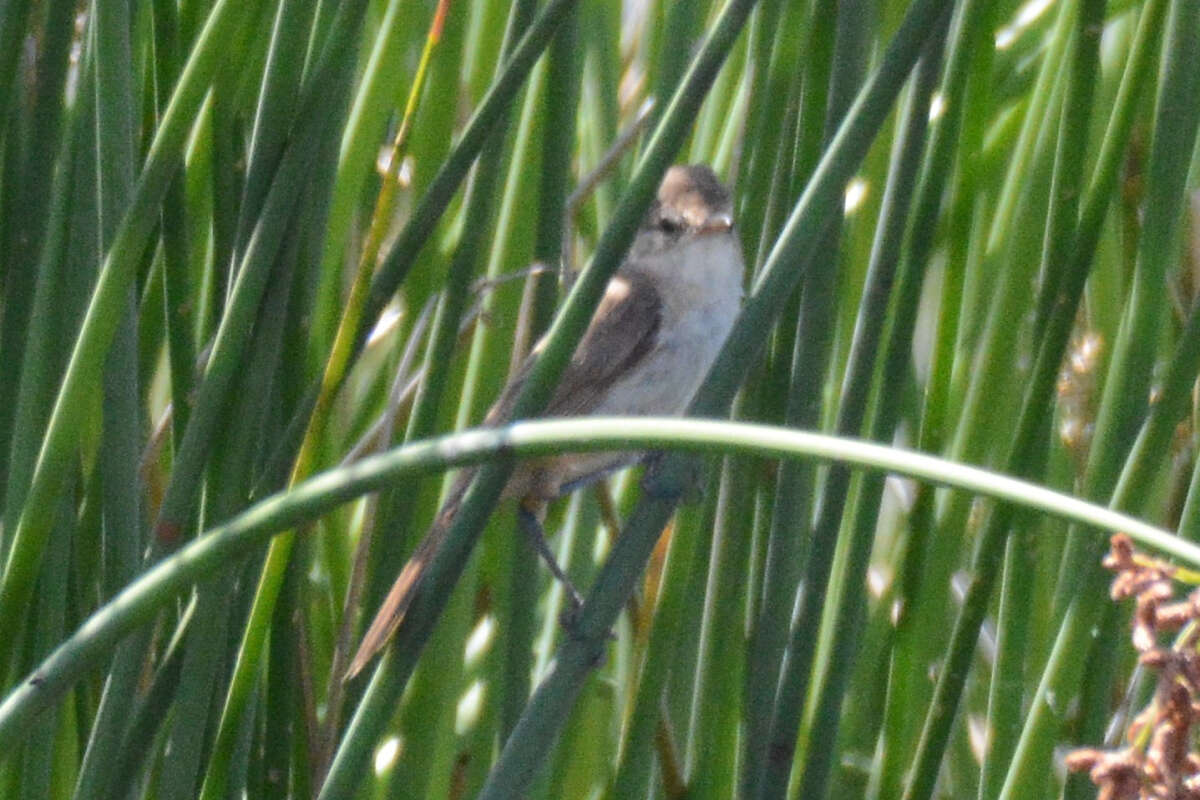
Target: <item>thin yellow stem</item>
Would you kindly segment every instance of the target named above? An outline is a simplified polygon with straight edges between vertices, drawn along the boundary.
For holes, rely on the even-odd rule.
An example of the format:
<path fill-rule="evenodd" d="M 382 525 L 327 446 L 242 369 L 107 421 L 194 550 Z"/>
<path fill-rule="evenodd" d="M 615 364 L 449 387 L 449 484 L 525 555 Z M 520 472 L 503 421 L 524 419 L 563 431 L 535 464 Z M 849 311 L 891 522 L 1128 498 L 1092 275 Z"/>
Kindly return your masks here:
<path fill-rule="evenodd" d="M 394 138 L 367 236 L 356 273 L 322 378 L 320 390 L 289 480 L 291 486 L 311 475 L 318 440 L 325 427 L 329 409 L 349 362 L 371 280 L 382 244 L 394 207 L 396 190 L 399 184 L 400 168 L 406 150 L 412 123 L 417 111 L 432 55 L 441 37 L 451 0 L 439 0 L 408 97 L 400 126 Z"/>

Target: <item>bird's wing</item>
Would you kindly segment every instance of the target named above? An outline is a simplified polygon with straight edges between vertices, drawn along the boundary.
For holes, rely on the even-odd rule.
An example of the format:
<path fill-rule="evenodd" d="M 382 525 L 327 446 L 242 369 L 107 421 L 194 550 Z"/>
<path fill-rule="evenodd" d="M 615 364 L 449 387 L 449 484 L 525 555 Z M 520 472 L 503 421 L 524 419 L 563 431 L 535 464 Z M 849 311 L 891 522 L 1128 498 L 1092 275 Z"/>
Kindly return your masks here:
<path fill-rule="evenodd" d="M 545 412 L 545 416 L 573 416 L 591 413 L 616 381 L 627 374 L 652 350 L 661 325 L 663 302 L 652 280 L 636 271 L 626 269 L 612 279 Z M 510 420 L 513 407 L 543 343 L 539 342 L 487 416 L 485 424 L 499 424 Z"/>
<path fill-rule="evenodd" d="M 634 271 L 625 270 L 611 281 L 546 410 L 547 416 L 570 416 L 590 413 L 613 384 L 641 361 L 653 348 L 661 324 L 662 300 L 650 279 Z M 446 537 L 454 516 L 474 475 L 474 468 L 468 468 L 459 474 L 449 497 L 430 531 L 400 574 L 364 637 L 343 679 L 352 679 L 389 640 L 403 619 L 425 570 Z M 541 348 L 540 341 L 487 415 L 485 425 L 497 425 L 510 420 L 513 406 Z"/>

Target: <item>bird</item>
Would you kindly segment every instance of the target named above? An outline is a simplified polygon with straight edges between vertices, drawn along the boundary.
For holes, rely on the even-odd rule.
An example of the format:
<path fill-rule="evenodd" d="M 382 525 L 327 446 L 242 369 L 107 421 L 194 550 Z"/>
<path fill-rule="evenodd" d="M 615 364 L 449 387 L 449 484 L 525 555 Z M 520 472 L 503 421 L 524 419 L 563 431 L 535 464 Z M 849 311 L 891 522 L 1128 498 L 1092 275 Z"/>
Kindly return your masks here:
<path fill-rule="evenodd" d="M 624 261 L 611 280 L 544 413 L 544 417 L 595 416 L 674 416 L 683 414 L 724 342 L 741 308 L 745 267 L 741 247 L 733 221 L 731 194 L 707 164 L 673 165 L 666 172 Z M 501 494 L 501 500 L 516 498 L 521 525 L 553 573 L 567 587 L 573 603 L 579 604 L 578 596 L 546 546 L 536 512 L 551 500 L 638 460 L 639 452 L 561 453 L 517 463 Z M 343 679 L 351 680 L 386 645 L 402 621 L 427 566 L 443 542 L 476 471 L 470 468 L 460 471 L 429 531 L 400 573 L 366 633 Z M 546 339 L 539 341 L 502 391 L 482 422 L 485 427 L 511 423 L 516 400 Z"/>

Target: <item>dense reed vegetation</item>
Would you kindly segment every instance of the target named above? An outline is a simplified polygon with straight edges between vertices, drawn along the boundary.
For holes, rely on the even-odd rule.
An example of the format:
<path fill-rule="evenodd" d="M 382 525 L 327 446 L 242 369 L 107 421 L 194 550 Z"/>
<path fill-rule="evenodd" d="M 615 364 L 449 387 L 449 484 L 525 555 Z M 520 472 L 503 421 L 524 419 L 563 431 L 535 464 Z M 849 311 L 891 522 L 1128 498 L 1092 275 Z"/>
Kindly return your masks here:
<path fill-rule="evenodd" d="M 879 798 L 1088 798 L 1096 787 L 1061 764 L 1067 746 L 1120 746 L 1128 712 L 1151 693 L 1100 564 L 1109 533 L 1125 530 L 1142 549 L 1200 569 L 1200 487 L 1193 387 L 1200 367 L 1197 123 L 1200 118 L 1200 5 L 1192 0 L 875 0 L 513 0 L 95 0 L 0 0 L 0 796 L 15 798 Z M 705 423 L 575 420 L 470 432 L 539 335 L 549 337 L 517 403 L 518 418 L 537 419 L 669 164 L 707 162 L 730 184 L 747 265 L 745 309 L 691 408 Z M 651 463 L 557 502 L 547 521 L 554 548 L 586 599 L 569 632 L 559 624 L 564 598 L 497 499 L 515 458 L 573 449 L 654 449 Z M 355 642 L 436 511 L 451 467 L 483 465 L 391 648 L 355 680 L 341 680 Z"/>

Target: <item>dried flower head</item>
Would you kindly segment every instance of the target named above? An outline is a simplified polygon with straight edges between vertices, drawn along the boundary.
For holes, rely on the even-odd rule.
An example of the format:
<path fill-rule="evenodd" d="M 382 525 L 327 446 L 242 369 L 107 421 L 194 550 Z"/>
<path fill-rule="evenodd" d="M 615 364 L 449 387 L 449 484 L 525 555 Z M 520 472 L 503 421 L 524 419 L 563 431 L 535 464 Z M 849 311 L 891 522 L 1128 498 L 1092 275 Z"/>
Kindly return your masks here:
<path fill-rule="evenodd" d="M 1130 746 L 1117 752 L 1081 747 L 1066 758 L 1067 768 L 1076 772 L 1086 771 L 1099 789 L 1098 797 L 1107 800 L 1200 800 L 1200 753 L 1193 751 L 1196 725 L 1200 718 L 1200 624 L 1200 590 L 1176 601 L 1175 567 L 1137 552 L 1128 536 L 1119 533 L 1111 538 L 1111 547 L 1102 564 L 1115 573 L 1110 592 L 1114 600 L 1135 598 L 1131 638 L 1141 664 L 1157 674 L 1156 690 L 1148 705 L 1133 716 L 1126 733 Z M 1166 633 L 1177 634 L 1170 646 L 1159 645 L 1159 635 Z"/>

